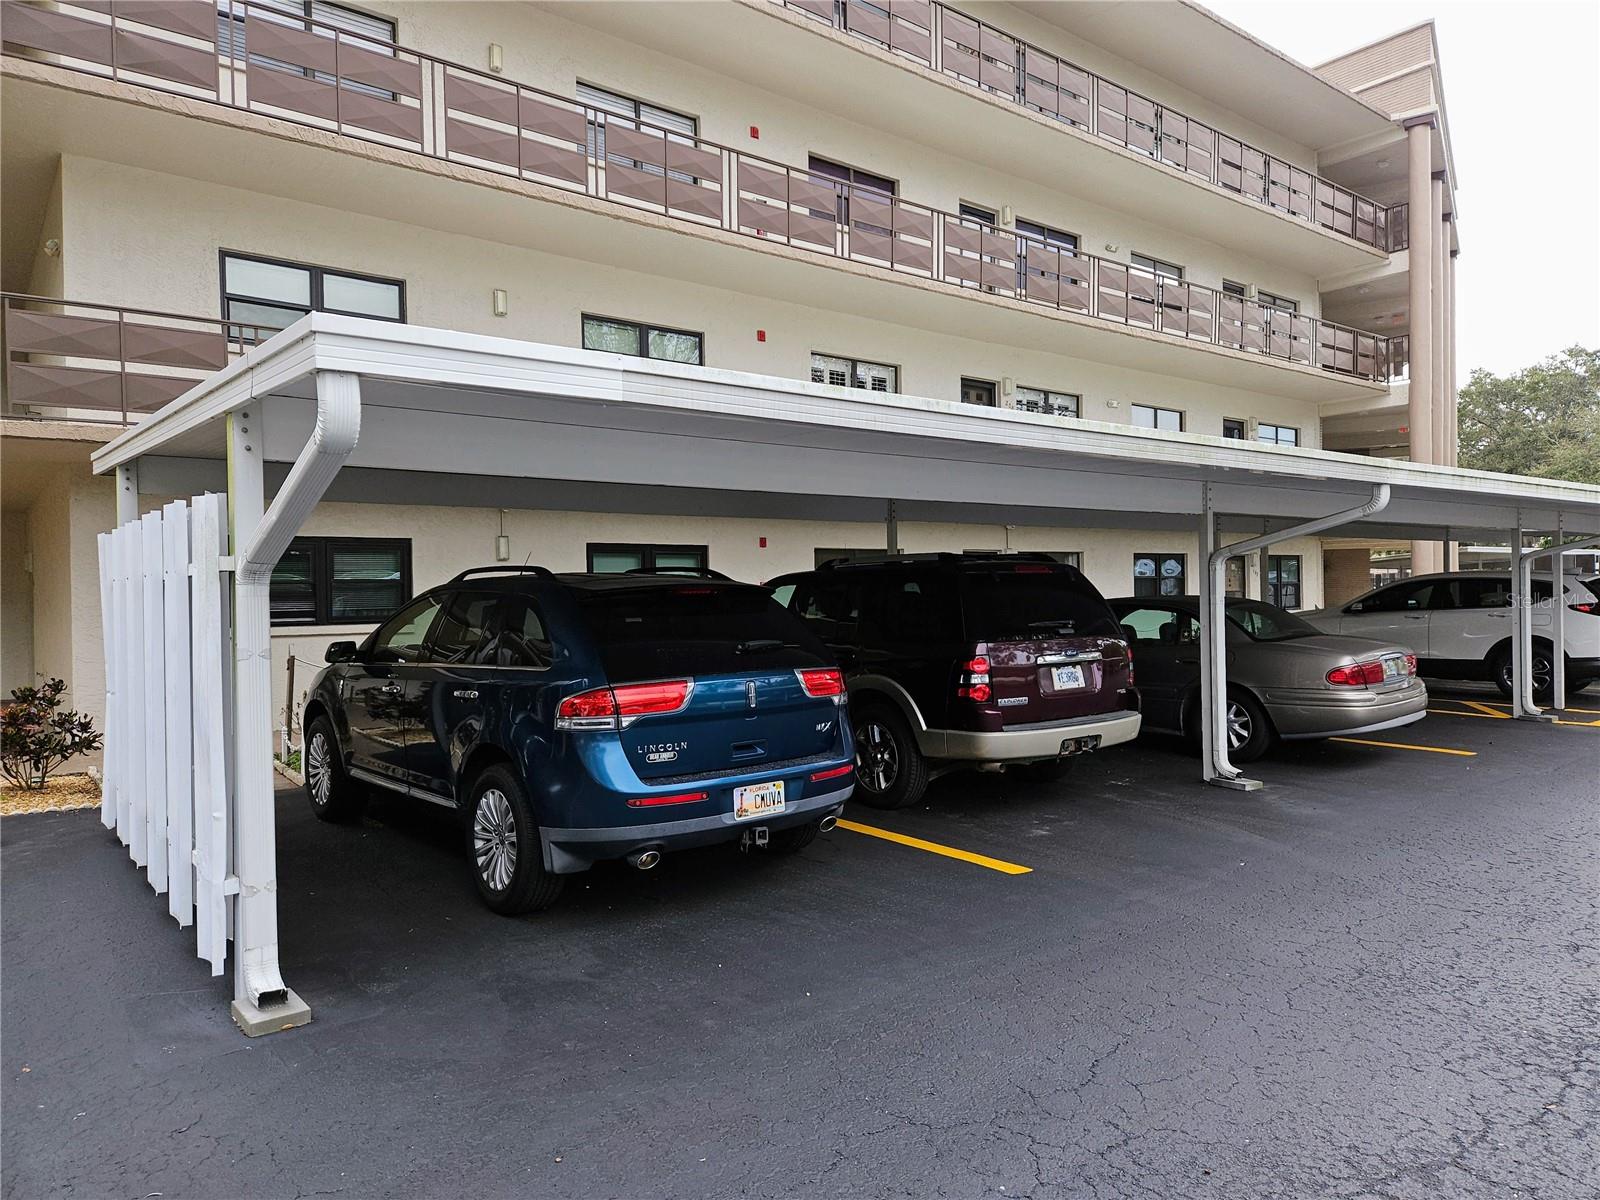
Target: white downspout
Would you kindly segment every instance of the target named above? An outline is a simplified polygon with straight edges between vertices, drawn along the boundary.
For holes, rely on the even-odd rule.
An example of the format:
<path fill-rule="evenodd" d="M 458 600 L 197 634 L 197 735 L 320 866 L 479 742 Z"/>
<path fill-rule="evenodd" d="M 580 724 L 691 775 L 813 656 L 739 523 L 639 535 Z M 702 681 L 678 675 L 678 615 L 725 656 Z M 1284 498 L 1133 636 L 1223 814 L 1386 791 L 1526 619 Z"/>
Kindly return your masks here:
<path fill-rule="evenodd" d="M 320 372 L 316 377 L 318 407 L 315 428 L 269 508 L 262 512 L 264 430 L 260 397 L 230 416 L 230 500 L 233 512 L 235 660 L 234 697 L 235 873 L 239 881 L 235 943 L 235 1018 L 248 1034 L 263 1033 L 309 1020 L 309 1010 L 285 985 L 279 969 L 276 893 L 276 857 L 271 730 L 271 659 L 269 594 L 272 569 L 357 444 L 361 413 L 359 376 L 344 372 Z"/>
<path fill-rule="evenodd" d="M 1374 484 L 1370 500 L 1361 505 L 1240 542 L 1217 548 L 1209 556 L 1207 566 L 1209 587 L 1208 608 L 1202 619 L 1211 625 L 1209 695 L 1202 697 L 1204 714 L 1210 734 L 1213 776 L 1209 781 L 1224 786 L 1247 785 L 1242 772 L 1229 761 L 1226 733 L 1226 624 L 1225 609 L 1226 563 L 1229 558 L 1250 553 L 1276 543 L 1298 537 L 1311 536 L 1332 528 L 1369 517 L 1385 509 L 1390 502 L 1390 484 Z"/>

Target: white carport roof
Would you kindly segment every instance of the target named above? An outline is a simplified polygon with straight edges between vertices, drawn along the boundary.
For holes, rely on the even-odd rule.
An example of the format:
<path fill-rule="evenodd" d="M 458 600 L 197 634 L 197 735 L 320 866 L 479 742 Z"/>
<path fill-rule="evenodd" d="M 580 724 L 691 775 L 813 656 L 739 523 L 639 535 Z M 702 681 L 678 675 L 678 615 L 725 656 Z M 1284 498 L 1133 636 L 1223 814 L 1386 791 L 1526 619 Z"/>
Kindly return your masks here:
<path fill-rule="evenodd" d="M 1213 511 L 1251 531 L 1329 513 L 1364 501 L 1377 483 L 1391 485 L 1390 505 L 1375 519 L 1340 527 L 1341 536 L 1462 540 L 1563 528 L 1570 536 L 1600 533 L 1600 487 L 1153 430 L 855 389 L 327 314 L 312 314 L 234 362 L 93 454 L 98 473 L 143 459 L 151 469 L 225 456 L 225 414 L 261 400 L 267 462 L 292 462 L 305 446 L 317 418 L 316 373 L 343 372 L 360 377 L 361 429 L 341 498 L 503 504 L 530 480 L 569 482 L 592 488 L 678 488 L 689 512 L 752 510 L 775 516 L 841 515 L 856 500 L 862 519 L 880 519 L 883 499 L 901 502 L 901 519 L 928 517 L 1122 526 L 1158 525 L 1201 513 L 1203 484 L 1211 484 Z M 397 491 L 392 471 L 412 473 L 407 489 Z M 674 511 L 670 498 L 648 506 Z"/>

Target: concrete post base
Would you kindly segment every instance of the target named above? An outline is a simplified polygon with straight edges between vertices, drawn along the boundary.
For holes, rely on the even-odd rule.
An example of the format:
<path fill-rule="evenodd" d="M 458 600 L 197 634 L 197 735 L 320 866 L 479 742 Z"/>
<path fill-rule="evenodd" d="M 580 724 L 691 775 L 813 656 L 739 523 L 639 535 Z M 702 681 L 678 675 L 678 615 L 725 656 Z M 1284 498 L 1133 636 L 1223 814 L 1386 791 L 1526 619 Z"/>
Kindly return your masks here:
<path fill-rule="evenodd" d="M 1228 778 L 1216 777 L 1205 781 L 1211 785 L 1244 792 L 1252 792 L 1263 789 L 1264 784 L 1260 781 L 1243 777 L 1237 778 Z"/>
<path fill-rule="evenodd" d="M 230 1011 L 235 1022 L 246 1036 L 255 1037 L 305 1025 L 311 1021 L 311 1013 L 308 1005 L 292 990 L 287 990 L 286 998 L 283 1002 L 262 1008 L 248 1001 L 235 999 L 232 1003 Z"/>

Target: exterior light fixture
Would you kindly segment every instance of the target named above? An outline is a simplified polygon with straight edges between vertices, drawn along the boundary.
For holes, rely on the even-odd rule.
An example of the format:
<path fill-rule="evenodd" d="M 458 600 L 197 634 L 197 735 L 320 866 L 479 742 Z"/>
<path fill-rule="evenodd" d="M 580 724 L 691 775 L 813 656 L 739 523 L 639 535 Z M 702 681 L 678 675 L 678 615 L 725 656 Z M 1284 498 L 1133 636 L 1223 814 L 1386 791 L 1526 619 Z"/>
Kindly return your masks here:
<path fill-rule="evenodd" d="M 496 288 L 492 292 L 493 315 L 502 318 L 508 315 L 508 290 Z"/>

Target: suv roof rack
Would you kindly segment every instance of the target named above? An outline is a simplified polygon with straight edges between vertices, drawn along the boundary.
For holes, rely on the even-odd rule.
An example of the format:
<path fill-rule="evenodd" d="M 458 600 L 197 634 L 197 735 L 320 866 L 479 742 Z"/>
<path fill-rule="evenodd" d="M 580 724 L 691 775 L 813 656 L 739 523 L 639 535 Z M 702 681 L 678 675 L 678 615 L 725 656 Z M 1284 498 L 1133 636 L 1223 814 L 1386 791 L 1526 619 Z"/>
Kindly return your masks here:
<path fill-rule="evenodd" d="M 711 580 L 733 582 L 730 576 L 707 567 L 639 567 L 629 569 L 623 573 L 629 575 L 660 576 L 678 576 Z"/>
<path fill-rule="evenodd" d="M 470 568 L 461 572 L 451 579 L 450 583 L 458 582 L 472 576 L 490 574 L 531 574 L 549 576 L 553 574 L 549 569 L 541 565 L 495 565 L 497 566 Z"/>
<path fill-rule="evenodd" d="M 955 564 L 976 559 L 1011 560 L 1041 562 L 1063 565 L 1047 552 L 1001 551 L 985 551 L 956 552 L 942 551 L 891 555 L 887 553 L 869 558 L 854 559 L 842 557 L 825 560 L 815 569 L 828 570 L 842 567 L 906 563 L 910 564 L 927 563 Z"/>

